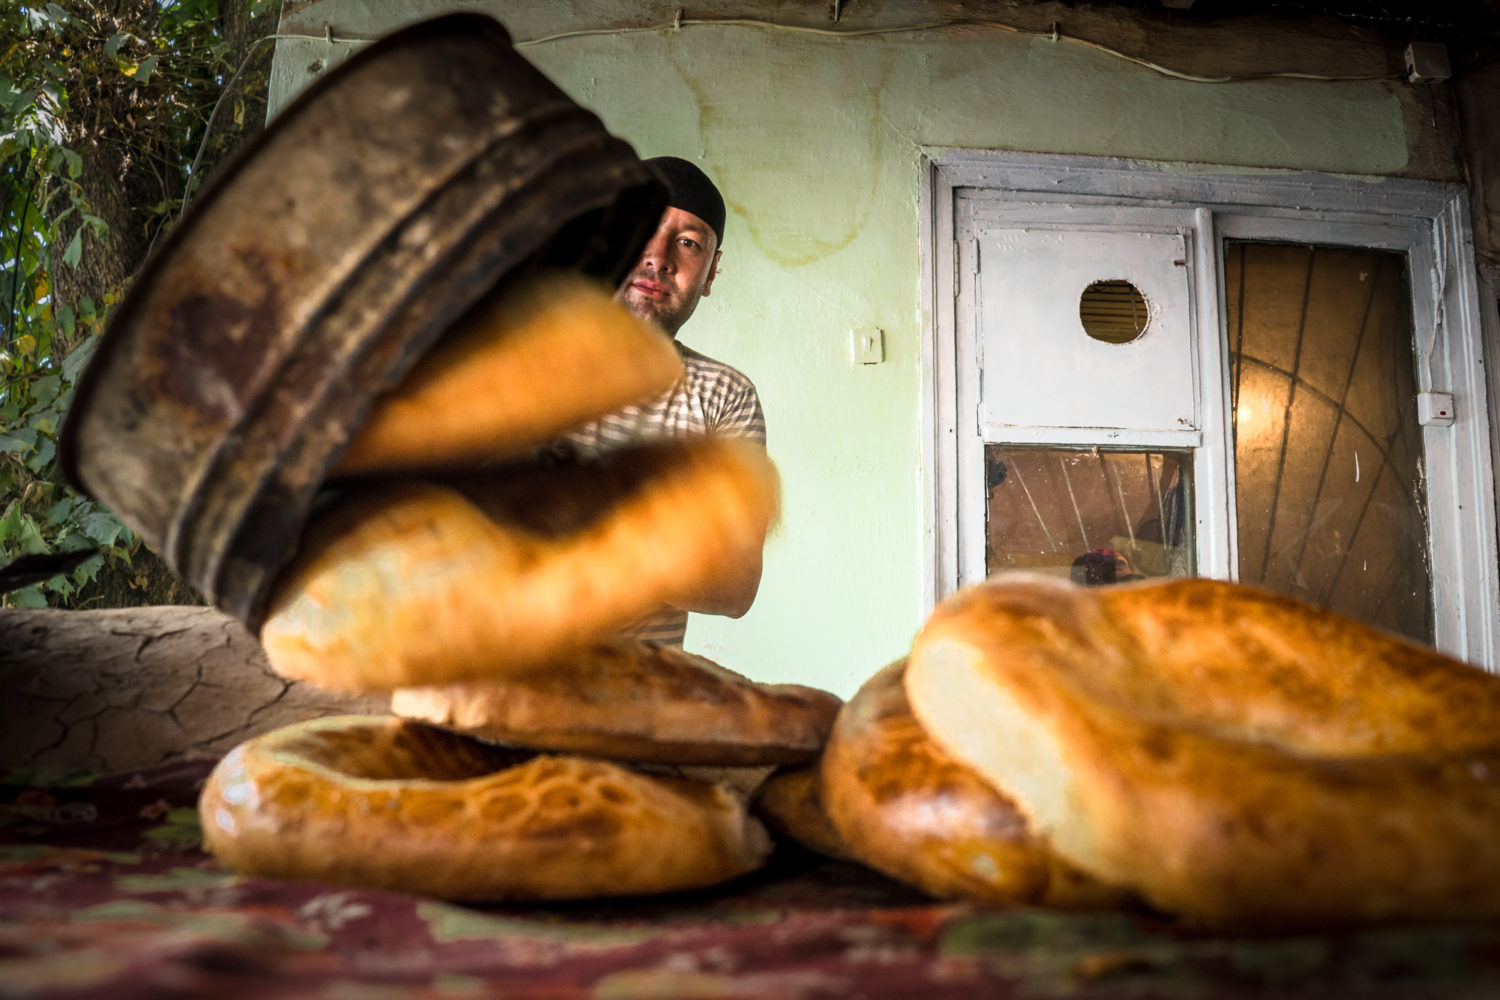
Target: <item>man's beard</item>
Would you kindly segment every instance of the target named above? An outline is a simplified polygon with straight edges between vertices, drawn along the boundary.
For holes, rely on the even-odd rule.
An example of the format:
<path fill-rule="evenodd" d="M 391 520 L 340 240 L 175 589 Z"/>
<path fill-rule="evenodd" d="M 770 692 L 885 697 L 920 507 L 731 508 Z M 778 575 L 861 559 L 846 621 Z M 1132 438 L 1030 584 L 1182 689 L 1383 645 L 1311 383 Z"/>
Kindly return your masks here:
<path fill-rule="evenodd" d="M 652 324 L 673 337 L 682 324 L 679 318 L 680 311 L 668 300 L 657 301 L 650 298 L 633 296 L 630 292 L 629 284 L 632 279 L 627 279 L 622 291 L 615 297 L 636 317 Z"/>

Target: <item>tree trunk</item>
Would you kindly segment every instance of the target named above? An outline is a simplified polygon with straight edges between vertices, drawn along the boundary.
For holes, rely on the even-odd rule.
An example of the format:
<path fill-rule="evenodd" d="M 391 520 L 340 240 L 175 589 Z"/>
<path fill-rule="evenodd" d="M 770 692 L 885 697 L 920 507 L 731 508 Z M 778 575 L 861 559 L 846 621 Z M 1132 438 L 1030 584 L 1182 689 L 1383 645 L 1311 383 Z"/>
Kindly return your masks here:
<path fill-rule="evenodd" d="M 347 713 L 368 714 L 388 711 L 388 698 L 347 698 L 282 678 L 272 672 L 258 643 L 234 620 L 213 608 L 160 606 L 102 611 L 0 609 L 0 772 L 14 767 L 121 772 L 190 757 L 218 756 L 252 735 L 317 716 Z"/>
<path fill-rule="evenodd" d="M 201 147 L 202 155 L 190 200 L 235 152 L 263 129 L 273 45 L 255 43 L 274 32 L 277 16 L 273 5 L 252 19 L 246 0 L 219 0 L 218 25 L 225 46 L 219 75 L 225 87 L 208 91 L 201 115 L 213 117 L 207 131 L 194 129 L 191 150 L 143 146 L 138 128 L 157 136 L 166 131 L 158 119 L 147 130 L 144 115 L 159 119 L 170 108 L 166 103 L 137 101 L 143 86 L 107 70 L 94 87 L 83 87 L 78 98 L 88 104 L 78 109 L 78 120 L 68 140 L 83 161 L 78 183 L 88 209 L 108 226 L 108 238 L 100 239 L 85 227 L 78 266 L 53 268 L 59 302 L 71 303 L 88 296 L 99 306 L 107 292 L 119 290 L 138 271 L 163 233 L 170 216 L 161 210 L 177 203 L 184 193 L 181 166 L 191 164 Z M 99 19 L 91 38 L 99 62 L 106 62 L 101 47 L 115 29 L 134 29 L 154 37 L 161 10 L 156 0 L 113 0 L 110 12 L 97 5 L 86 13 Z M 63 221 L 54 251 L 58 261 L 83 222 L 78 212 Z M 236 72 L 240 74 L 233 87 L 227 86 Z"/>

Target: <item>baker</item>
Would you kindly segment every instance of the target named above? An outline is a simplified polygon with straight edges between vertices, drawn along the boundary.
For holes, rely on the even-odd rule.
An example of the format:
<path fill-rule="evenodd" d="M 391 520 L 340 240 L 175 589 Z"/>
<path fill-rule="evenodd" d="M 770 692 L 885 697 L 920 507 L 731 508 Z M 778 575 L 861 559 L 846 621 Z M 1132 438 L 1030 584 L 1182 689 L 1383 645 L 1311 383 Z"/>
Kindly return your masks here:
<path fill-rule="evenodd" d="M 726 215 L 725 203 L 715 184 L 699 167 L 680 157 L 660 156 L 646 161 L 665 182 L 670 197 L 656 230 L 614 297 L 639 317 L 654 324 L 671 336 L 684 365 L 684 375 L 667 391 L 651 400 L 627 406 L 570 431 L 559 445 L 561 451 L 586 458 L 626 443 L 654 437 L 681 437 L 706 434 L 745 438 L 766 445 L 765 419 L 754 385 L 740 370 L 691 349 L 676 339 L 702 299 L 711 293 L 721 253 Z M 700 589 L 681 605 L 665 608 L 628 629 L 625 635 L 671 646 L 683 645 L 688 611 L 736 617 L 748 611 L 758 591 L 763 562 L 759 553 L 710 589 Z"/>

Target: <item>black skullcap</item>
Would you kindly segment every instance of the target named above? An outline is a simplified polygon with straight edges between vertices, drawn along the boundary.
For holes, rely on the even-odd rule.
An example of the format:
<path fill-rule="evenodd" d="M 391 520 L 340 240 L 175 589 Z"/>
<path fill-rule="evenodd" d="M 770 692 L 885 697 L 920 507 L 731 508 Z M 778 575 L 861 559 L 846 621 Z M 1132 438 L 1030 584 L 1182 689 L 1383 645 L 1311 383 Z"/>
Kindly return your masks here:
<path fill-rule="evenodd" d="M 682 158 L 671 156 L 659 156 L 644 161 L 661 176 L 669 190 L 668 205 L 690 213 L 700 218 L 712 228 L 716 235 L 718 245 L 722 246 L 726 213 L 725 203 L 713 181 L 696 165 Z"/>

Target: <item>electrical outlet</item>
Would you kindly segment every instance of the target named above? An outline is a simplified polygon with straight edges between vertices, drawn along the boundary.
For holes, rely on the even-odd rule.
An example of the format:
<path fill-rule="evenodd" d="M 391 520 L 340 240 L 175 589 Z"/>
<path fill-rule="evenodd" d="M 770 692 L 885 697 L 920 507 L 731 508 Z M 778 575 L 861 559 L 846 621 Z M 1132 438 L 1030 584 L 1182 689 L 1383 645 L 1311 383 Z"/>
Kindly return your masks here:
<path fill-rule="evenodd" d="M 1425 426 L 1451 426 L 1454 421 L 1454 396 L 1450 393 L 1427 392 L 1417 394 L 1417 407 L 1419 424 Z"/>
<path fill-rule="evenodd" d="M 850 331 L 851 343 L 851 361 L 856 364 L 874 364 L 884 362 L 883 330 L 876 328 L 868 328 L 855 328 Z"/>

